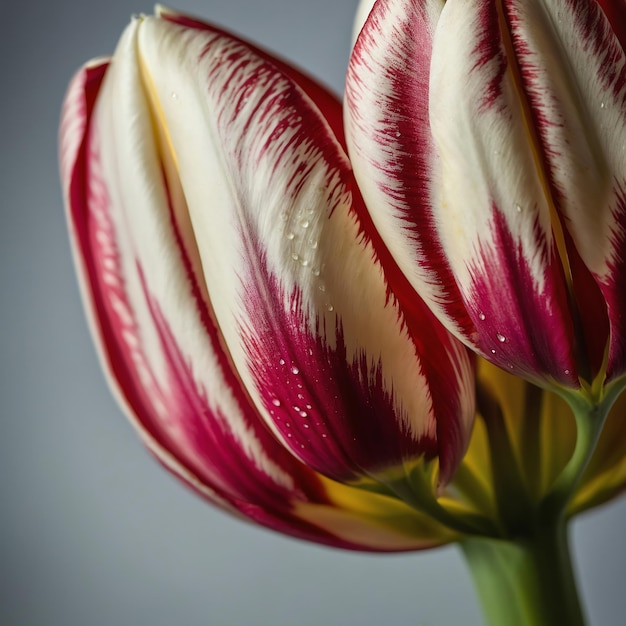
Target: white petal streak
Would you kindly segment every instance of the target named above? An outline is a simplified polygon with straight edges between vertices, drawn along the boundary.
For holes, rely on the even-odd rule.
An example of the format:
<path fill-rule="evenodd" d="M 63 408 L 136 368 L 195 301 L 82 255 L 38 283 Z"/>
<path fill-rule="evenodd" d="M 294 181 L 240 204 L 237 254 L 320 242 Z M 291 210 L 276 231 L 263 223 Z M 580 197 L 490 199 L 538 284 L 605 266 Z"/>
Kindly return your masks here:
<path fill-rule="evenodd" d="M 501 39 L 495 6 L 476 0 L 460 1 L 453 0 L 444 7 L 434 40 L 430 99 L 432 132 L 441 163 L 441 185 L 433 194 L 433 205 L 445 208 L 439 212 L 439 230 L 446 254 L 466 298 L 471 300 L 472 273 L 481 262 L 500 253 L 492 220 L 496 209 L 530 270 L 536 292 L 542 293 L 552 239 L 550 208 L 530 142 L 523 109 Z M 479 273 L 488 275 L 494 268 L 482 266 Z"/>
<path fill-rule="evenodd" d="M 517 53 L 521 76 L 543 146 L 543 154 L 559 208 L 565 216 L 580 253 L 587 266 L 602 280 L 623 250 L 610 249 L 615 242 L 612 233 L 621 233 L 623 226 L 616 222 L 620 187 L 626 187 L 626 55 L 598 4 L 589 0 L 566 0 L 559 2 L 510 0 L 507 7 L 514 45 Z"/>

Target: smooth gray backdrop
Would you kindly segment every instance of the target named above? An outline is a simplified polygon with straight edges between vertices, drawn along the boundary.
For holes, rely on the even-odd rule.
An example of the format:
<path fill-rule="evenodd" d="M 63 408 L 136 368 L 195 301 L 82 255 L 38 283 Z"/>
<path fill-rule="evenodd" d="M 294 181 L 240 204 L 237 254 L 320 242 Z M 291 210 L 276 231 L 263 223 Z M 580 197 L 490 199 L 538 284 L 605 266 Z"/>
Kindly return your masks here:
<path fill-rule="evenodd" d="M 83 316 L 70 259 L 57 173 L 56 136 L 60 105 L 66 85 L 75 69 L 88 58 L 111 52 L 131 13 L 153 10 L 142 0 L 74 0 L 1 2 L 0 59 L 0 167 L 2 207 L 0 227 L 1 324 L 0 521 L 0 626 L 234 626 L 242 624 L 281 626 L 401 626 L 479 626 L 481 617 L 468 574 L 455 548 L 402 556 L 372 556 L 339 552 L 294 541 L 232 519 L 216 511 L 183 488 L 148 456 L 114 403 L 99 370 Z M 179 0 L 178 8 L 218 22 L 279 52 L 341 91 L 356 0 Z M 624 533 L 626 504 L 622 501 L 583 517 L 574 527 L 575 551 L 584 597 L 597 626 L 623 626 L 626 610 Z"/>

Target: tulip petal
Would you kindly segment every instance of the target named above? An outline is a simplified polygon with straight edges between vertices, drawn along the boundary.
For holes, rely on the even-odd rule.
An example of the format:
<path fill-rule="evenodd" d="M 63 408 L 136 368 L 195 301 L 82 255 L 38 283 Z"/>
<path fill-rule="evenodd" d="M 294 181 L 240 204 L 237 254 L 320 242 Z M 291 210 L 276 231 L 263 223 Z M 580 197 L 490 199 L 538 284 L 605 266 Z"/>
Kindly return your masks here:
<path fill-rule="evenodd" d="M 358 179 L 372 217 L 400 268 L 448 329 L 495 364 L 524 377 L 577 385 L 576 367 L 570 348 L 573 331 L 559 252 L 551 230 L 550 209 L 545 200 L 519 102 L 502 43 L 496 3 L 449 0 L 414 3 L 407 0 L 378 1 L 353 51 L 347 85 L 348 146 Z"/>
<path fill-rule="evenodd" d="M 377 0 L 361 0 L 357 8 L 353 26 L 353 44 L 354 44 L 374 5 Z"/>
<path fill-rule="evenodd" d="M 151 114 L 135 68 L 117 61 L 117 54 L 112 66 L 100 62 L 86 67 L 72 82 L 65 101 L 61 127 L 61 172 L 71 232 L 85 300 L 90 313 L 92 329 L 112 386 L 150 451 L 171 471 L 219 507 L 294 536 L 351 549 L 399 550 L 430 546 L 448 540 L 450 533 L 398 502 L 388 506 L 388 499 L 330 483 L 299 463 L 267 431 L 233 371 L 203 286 L 199 256 L 189 225 L 185 202 L 176 183 L 174 166 L 160 142 L 163 138 L 153 132 Z M 135 23 L 124 36 L 120 48 L 132 46 Z"/>
<path fill-rule="evenodd" d="M 626 17 L 623 3 L 604 4 L 613 20 L 608 20 L 596 0 L 569 0 L 558 3 L 510 0 L 503 5 L 519 70 L 519 82 L 535 130 L 541 170 L 546 182 L 548 194 L 573 240 L 575 250 L 570 245 L 570 255 L 578 254 L 597 282 L 601 294 L 585 285 L 577 299 L 586 326 L 602 326 L 607 313 L 598 307 L 585 311 L 596 303 L 606 301 L 610 326 L 609 375 L 626 370 L 626 298 L 623 287 L 626 276 L 626 111 L 626 56 L 623 43 L 624 23 L 616 24 L 616 17 Z M 602 357 L 607 335 L 595 340 Z M 574 289 L 580 285 L 575 276 Z"/>
<path fill-rule="evenodd" d="M 450 478 L 464 451 L 473 414 L 472 370 L 466 352 L 449 340 L 437 360 L 448 376 L 439 383 L 444 401 L 435 409 L 425 369 L 419 358 L 401 309 L 389 293 L 389 286 L 357 219 L 358 192 L 342 147 L 303 88 L 264 56 L 221 31 L 184 29 L 161 20 L 145 18 L 138 31 L 137 43 L 143 78 L 177 164 L 213 310 L 234 365 L 258 410 L 284 445 L 314 469 L 339 480 L 353 480 L 440 453 L 442 481 Z"/>

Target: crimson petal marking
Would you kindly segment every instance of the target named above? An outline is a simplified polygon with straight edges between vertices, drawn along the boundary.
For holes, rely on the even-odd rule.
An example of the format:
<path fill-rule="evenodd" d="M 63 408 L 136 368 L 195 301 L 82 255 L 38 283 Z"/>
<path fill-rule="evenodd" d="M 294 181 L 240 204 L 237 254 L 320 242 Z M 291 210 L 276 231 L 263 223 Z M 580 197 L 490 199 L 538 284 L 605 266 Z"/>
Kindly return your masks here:
<path fill-rule="evenodd" d="M 385 520 L 386 512 L 379 513 L 373 518 L 330 505 L 317 478 L 307 469 L 301 466 L 269 437 L 250 406 L 235 388 L 242 411 L 246 411 L 252 427 L 271 453 L 275 453 L 274 461 L 285 466 L 299 487 L 295 492 L 273 482 L 250 462 L 249 453 L 233 435 L 225 418 L 214 414 L 193 382 L 193 376 L 155 301 L 145 290 L 145 281 L 141 281 L 144 296 L 148 299 L 169 368 L 169 389 L 158 385 L 142 352 L 141 337 L 127 299 L 127 282 L 121 274 L 117 237 L 109 213 L 111 207 L 101 168 L 99 144 L 91 119 L 93 108 L 107 65 L 103 64 L 80 71 L 70 86 L 64 107 L 61 128 L 62 177 L 78 268 L 82 272 L 84 296 L 92 317 L 92 327 L 114 387 L 147 445 L 161 463 L 209 500 L 232 513 L 240 513 L 269 527 L 306 539 L 350 549 L 381 550 L 403 550 L 429 546 L 447 539 L 412 513 L 394 511 L 395 515 L 403 516 L 418 535 L 414 538 L 394 531 Z M 207 451 L 198 475 L 189 469 L 197 459 L 184 462 L 189 450 L 178 450 L 180 456 L 172 455 L 168 445 L 175 449 L 181 438 L 173 440 L 166 421 L 176 414 L 181 418 L 181 408 L 184 413 L 194 409 L 185 436 L 192 454 L 210 441 L 212 449 Z M 179 251 L 193 290 L 197 287 L 185 249 Z M 227 368 L 223 373 L 227 380 L 225 386 L 238 387 L 235 378 Z M 212 334 L 212 342 L 220 350 L 215 327 L 205 323 Z M 346 524 L 355 530 L 352 539 L 345 531 Z M 310 517 L 320 517 L 319 523 L 307 522 Z M 173 219 L 174 213 L 170 206 L 169 216 Z M 294 494 L 303 500 L 294 502 Z M 235 496 L 249 497 L 238 501 Z M 252 471 L 254 479 L 245 475 Z"/>
<path fill-rule="evenodd" d="M 259 410 L 280 438 L 281 432 L 269 410 L 257 369 L 251 365 L 250 341 L 242 341 L 242 329 L 266 330 L 269 320 L 250 319 L 250 284 L 256 284 L 259 301 L 266 303 L 270 322 L 281 307 L 290 312 L 292 326 L 305 322 L 310 337 L 319 337 L 331 351 L 345 347 L 347 363 L 357 364 L 351 376 L 380 378 L 385 398 L 393 398 L 393 413 L 375 419 L 389 419 L 390 437 L 398 428 L 411 443 L 412 455 L 430 453 L 437 428 L 429 387 L 400 311 L 388 298 L 388 288 L 380 264 L 373 262 L 374 251 L 360 239 L 358 224 L 350 213 L 356 191 L 346 156 L 317 109 L 296 82 L 249 47 L 217 30 L 185 31 L 171 24 L 145 19 L 138 33 L 139 56 L 160 106 L 178 163 L 211 299 L 232 359 Z M 450 477 L 467 443 L 473 412 L 473 395 L 457 400 L 455 418 L 463 427 L 440 429 L 443 434 L 456 437 L 444 474 Z M 444 363 L 457 388 L 467 389 L 473 374 L 466 353 L 436 355 Z M 280 439 L 299 457 L 303 450 L 286 436 Z M 396 445 L 395 465 L 401 465 L 406 442 Z M 379 470 L 382 458 L 373 457 L 367 464 L 368 471 Z M 330 387 L 339 398 L 344 392 L 345 384 L 335 381 Z M 278 322 L 267 336 L 279 337 L 283 325 Z M 352 476 L 355 464 L 345 467 L 344 476 Z M 213 190 L 210 206 L 206 202 L 206 189 Z M 337 467 L 326 467 L 327 474 L 337 476 Z M 275 279 L 278 289 L 263 291 Z M 363 381 L 354 380 L 354 389 L 362 389 Z M 346 462 L 337 451 L 336 462 Z"/>
<path fill-rule="evenodd" d="M 623 0 L 597 0 L 600 6 L 609 20 L 612 29 L 618 39 L 623 50 L 626 50 L 626 2 Z"/>
<path fill-rule="evenodd" d="M 373 220 L 385 243 L 399 266 L 416 290 L 429 302 L 445 310 L 447 327 L 468 338 L 475 336 L 474 324 L 462 305 L 459 290 L 437 233 L 436 215 L 429 199 L 430 190 L 439 180 L 437 157 L 430 133 L 428 92 L 433 35 L 444 1 L 438 0 L 417 3 L 410 0 L 379 0 L 371 12 L 355 45 L 350 61 L 346 85 L 345 108 L 347 142 L 356 177 Z"/>
<path fill-rule="evenodd" d="M 604 4 L 608 18 L 595 0 L 568 0 L 558 3 L 508 0 L 505 5 L 522 86 L 540 143 L 541 159 L 552 198 L 577 249 L 570 254 L 578 254 L 592 273 L 607 303 L 611 330 L 611 343 L 609 353 L 609 372 L 623 373 L 626 368 L 625 309 L 626 301 L 623 288 L 626 271 L 624 248 L 626 213 L 624 194 L 626 187 L 626 57 L 624 50 L 624 23 L 615 24 L 616 16 L 626 17 L 622 3 Z M 597 324 L 607 314 L 602 310 L 584 311 L 602 299 L 597 292 L 594 297 L 578 296 L 583 318 Z M 603 353 L 606 337 L 597 348 Z"/>

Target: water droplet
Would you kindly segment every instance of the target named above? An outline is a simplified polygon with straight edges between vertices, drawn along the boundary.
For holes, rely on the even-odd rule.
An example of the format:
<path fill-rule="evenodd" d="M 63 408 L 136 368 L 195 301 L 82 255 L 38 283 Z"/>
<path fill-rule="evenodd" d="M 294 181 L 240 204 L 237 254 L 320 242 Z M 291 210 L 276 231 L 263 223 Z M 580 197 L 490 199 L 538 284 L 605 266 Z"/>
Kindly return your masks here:
<path fill-rule="evenodd" d="M 292 232 L 287 232 L 286 234 L 286 238 L 289 240 L 293 240 L 295 236 L 296 235 Z"/>
<path fill-rule="evenodd" d="M 308 415 L 307 411 L 303 410 L 300 410 L 299 413 L 300 416 L 303 417 L 308 417 Z"/>
<path fill-rule="evenodd" d="M 605 102 L 601 102 L 600 107 L 600 108 L 604 109 L 606 107 L 606 103 Z"/>
<path fill-rule="evenodd" d="M 396 131 L 395 136 L 397 137 L 395 138 L 399 138 L 401 137 L 401 133 L 400 131 Z"/>
<path fill-rule="evenodd" d="M 297 398 L 301 400 L 304 399 L 304 395 L 300 393 L 298 393 L 297 396 Z"/>
<path fill-rule="evenodd" d="M 494 354 L 496 354 L 496 350 L 495 349 L 491 349 L 491 353 Z"/>
<path fill-rule="evenodd" d="M 299 256 L 297 253 L 292 253 L 291 257 L 294 261 L 298 261 L 300 257 Z"/>
<path fill-rule="evenodd" d="M 569 375 L 570 374 L 570 370 L 569 369 L 565 369 L 564 372 L 565 375 Z"/>
<path fill-rule="evenodd" d="M 291 372 L 295 375 L 299 374 L 299 370 L 298 367 L 294 366 L 291 368 Z"/>
<path fill-rule="evenodd" d="M 482 312 L 480 312 L 479 315 L 479 319 L 482 321 L 484 321 L 486 318 L 485 314 Z"/>
<path fill-rule="evenodd" d="M 334 311 L 334 306 L 332 304 L 328 303 L 326 306 L 326 309 L 330 312 Z"/>
<path fill-rule="evenodd" d="M 279 364 L 284 366 L 285 364 L 285 360 L 281 358 L 279 361 Z"/>
<path fill-rule="evenodd" d="M 500 333 L 497 333 L 496 336 L 498 340 L 500 343 L 504 343 L 506 341 L 506 337 Z"/>
<path fill-rule="evenodd" d="M 318 287 L 319 291 L 324 292 L 326 291 L 326 287 L 324 283 L 320 283 Z"/>
<path fill-rule="evenodd" d="M 313 405 L 309 404 L 304 405 L 306 406 L 306 408 L 310 410 L 311 408 L 312 410 L 312 406 Z"/>
<path fill-rule="evenodd" d="M 517 204 L 515 204 L 515 209 L 517 213 L 521 213 L 522 211 L 522 209 L 521 205 Z"/>
<path fill-rule="evenodd" d="M 308 423 L 307 425 L 306 423 L 302 426 L 304 426 L 304 428 L 308 429 L 310 427 Z"/>
<path fill-rule="evenodd" d="M 321 434 L 322 438 L 327 438 L 327 434 L 323 433 Z"/>
<path fill-rule="evenodd" d="M 290 438 L 292 437 L 292 433 L 287 433 L 287 437 Z"/>
<path fill-rule="evenodd" d="M 319 268 L 313 268 L 312 270 L 312 274 L 317 277 L 321 276 L 320 275 L 320 271 Z"/>
<path fill-rule="evenodd" d="M 309 227 L 310 223 L 309 220 L 305 220 L 301 223 L 301 227 L 305 229 Z"/>
<path fill-rule="evenodd" d="M 310 243 L 311 248 L 313 249 L 317 249 L 318 247 L 318 241 L 316 240 L 312 240 Z"/>
<path fill-rule="evenodd" d="M 272 401 L 272 404 L 277 407 L 281 406 L 281 402 L 278 398 L 274 398 Z"/>
<path fill-rule="evenodd" d="M 307 259 L 303 259 L 301 262 L 301 263 L 303 267 L 307 267 L 309 265 L 309 261 Z"/>
<path fill-rule="evenodd" d="M 178 94 L 176 92 L 172 91 L 171 94 L 171 98 L 174 100 L 178 99 Z"/>

